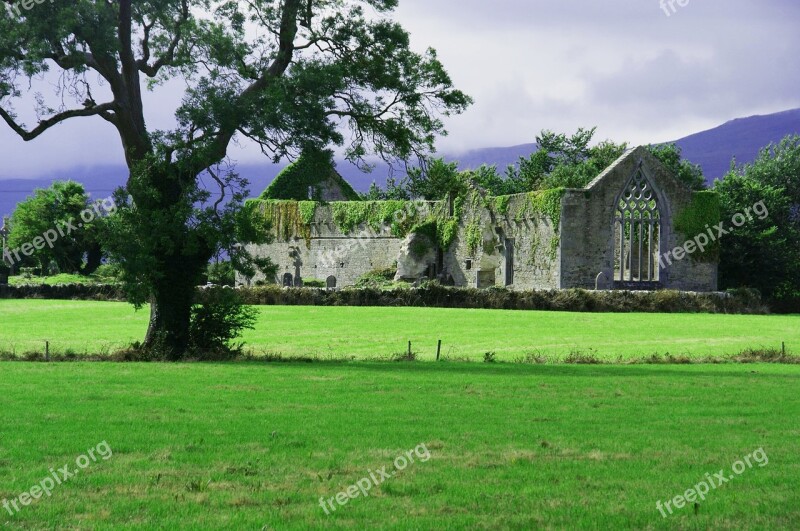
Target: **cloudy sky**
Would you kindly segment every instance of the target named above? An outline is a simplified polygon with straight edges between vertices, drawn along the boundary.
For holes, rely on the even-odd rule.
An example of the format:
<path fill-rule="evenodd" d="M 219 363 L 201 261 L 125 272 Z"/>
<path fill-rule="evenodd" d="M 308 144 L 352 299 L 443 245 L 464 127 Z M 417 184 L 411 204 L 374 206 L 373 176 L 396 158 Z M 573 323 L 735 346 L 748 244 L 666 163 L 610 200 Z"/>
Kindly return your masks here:
<path fill-rule="evenodd" d="M 738 117 L 770 113 L 800 107 L 800 3 L 795 0 L 692 0 L 673 0 L 674 9 L 655 0 L 401 0 L 397 18 L 411 31 L 414 48 L 435 47 L 458 87 L 472 95 L 476 103 L 465 114 L 448 120 L 450 136 L 439 141 L 439 152 L 456 153 L 473 148 L 507 146 L 531 142 L 540 129 L 570 132 L 581 126 L 599 126 L 599 137 L 639 144 L 676 139 Z M 63 168 L 121 163 L 121 148 L 109 125 L 96 117 L 57 127 L 31 143 L 24 143 L 0 123 L 0 154 L 4 162 L 0 177 L 33 177 Z M 176 93 L 148 95 L 150 127 L 168 127 Z M 257 149 L 235 148 L 230 155 L 243 163 L 259 159 Z"/>

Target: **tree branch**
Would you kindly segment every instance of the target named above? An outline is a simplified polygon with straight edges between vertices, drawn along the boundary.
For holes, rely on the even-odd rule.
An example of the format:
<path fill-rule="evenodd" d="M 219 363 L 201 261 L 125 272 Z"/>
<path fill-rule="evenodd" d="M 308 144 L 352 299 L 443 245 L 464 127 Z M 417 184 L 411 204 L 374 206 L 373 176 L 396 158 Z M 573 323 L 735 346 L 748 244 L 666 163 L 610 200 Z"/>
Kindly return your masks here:
<path fill-rule="evenodd" d="M 288 68 L 292 61 L 295 48 L 294 42 L 298 31 L 298 16 L 301 5 L 304 0 L 284 0 L 284 5 L 281 17 L 279 36 L 279 47 L 275 59 L 261 76 L 242 91 L 238 98 L 242 108 L 246 108 L 248 100 L 267 87 L 272 79 L 282 76 Z M 214 142 L 214 148 L 211 153 L 211 157 L 221 158 L 225 156 L 228 145 L 239 127 L 239 123 L 232 123 L 227 127 L 220 130 Z"/>
<path fill-rule="evenodd" d="M 116 119 L 110 114 L 115 108 L 114 102 L 110 102 L 82 109 L 76 109 L 65 111 L 45 120 L 40 121 L 38 126 L 30 131 L 26 131 L 21 125 L 17 124 L 12 115 L 0 106 L 0 115 L 9 126 L 25 141 L 29 141 L 34 139 L 52 127 L 68 119 L 77 117 L 100 116 L 110 121 Z"/>
<path fill-rule="evenodd" d="M 137 66 L 139 70 L 151 78 L 156 77 L 160 69 L 172 63 L 175 57 L 175 52 L 182 38 L 182 28 L 189 19 L 189 9 L 187 0 L 182 0 L 181 5 L 181 15 L 174 23 L 173 38 L 164 55 L 157 59 L 155 63 L 151 65 L 147 64 L 150 57 L 149 42 L 150 29 L 153 25 L 145 26 L 144 37 L 142 42 L 143 58 L 137 61 Z"/>

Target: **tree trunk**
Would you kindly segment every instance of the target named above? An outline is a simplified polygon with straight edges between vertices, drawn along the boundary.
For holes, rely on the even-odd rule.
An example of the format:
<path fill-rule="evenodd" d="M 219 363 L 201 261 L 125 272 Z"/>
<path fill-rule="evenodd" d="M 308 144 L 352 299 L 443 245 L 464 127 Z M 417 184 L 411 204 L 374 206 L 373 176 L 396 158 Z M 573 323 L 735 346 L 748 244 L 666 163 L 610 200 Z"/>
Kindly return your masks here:
<path fill-rule="evenodd" d="M 151 307 L 151 316 L 144 344 L 145 349 L 152 350 L 172 361 L 180 360 L 188 350 L 190 339 L 190 326 L 191 312 L 198 269 L 194 261 L 188 260 L 183 265 L 179 259 L 170 258 L 161 274 L 162 278 L 155 284 Z"/>
<path fill-rule="evenodd" d="M 152 165 L 140 176 L 138 183 L 132 176 L 127 187 L 135 202 L 138 211 L 133 223 L 137 233 L 136 237 L 146 244 L 147 251 L 153 262 L 148 264 L 147 276 L 151 309 L 151 316 L 143 347 L 168 360 L 177 361 L 184 357 L 190 345 L 190 331 L 191 313 L 196 287 L 214 251 L 214 244 L 205 240 L 193 220 L 192 192 L 196 186 L 197 175 L 181 173 L 182 168 L 167 164 L 162 166 Z"/>
<path fill-rule="evenodd" d="M 95 243 L 86 251 L 86 261 L 82 268 L 80 269 L 79 274 L 86 276 L 93 274 L 102 264 L 102 249 L 100 243 Z"/>

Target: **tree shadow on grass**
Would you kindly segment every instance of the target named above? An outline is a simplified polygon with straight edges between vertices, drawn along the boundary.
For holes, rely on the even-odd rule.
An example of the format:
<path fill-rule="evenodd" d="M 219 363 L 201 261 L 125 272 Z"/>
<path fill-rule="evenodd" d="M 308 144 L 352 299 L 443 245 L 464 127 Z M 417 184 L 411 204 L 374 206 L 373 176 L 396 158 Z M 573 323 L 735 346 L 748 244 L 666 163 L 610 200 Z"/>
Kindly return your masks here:
<path fill-rule="evenodd" d="M 284 368 L 288 370 L 313 368 L 328 371 L 362 371 L 371 373 L 436 375 L 441 374 L 459 374 L 467 376 L 484 376 L 558 378 L 570 377 L 583 378 L 642 378 L 651 377 L 722 378 L 744 378 L 763 377 L 800 380 L 800 365 L 758 363 L 692 364 L 651 364 L 623 365 L 601 364 L 590 365 L 564 364 L 485 363 L 443 362 L 337 361 L 286 361 L 280 363 L 253 361 L 233 363 L 255 367 Z"/>

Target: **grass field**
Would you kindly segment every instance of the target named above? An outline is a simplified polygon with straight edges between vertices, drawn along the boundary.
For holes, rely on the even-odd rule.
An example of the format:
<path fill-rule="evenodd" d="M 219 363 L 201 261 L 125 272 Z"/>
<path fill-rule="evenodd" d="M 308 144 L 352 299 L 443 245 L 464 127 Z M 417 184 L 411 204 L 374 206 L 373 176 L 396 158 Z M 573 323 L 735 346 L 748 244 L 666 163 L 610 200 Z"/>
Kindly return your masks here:
<path fill-rule="evenodd" d="M 758 316 L 691 314 L 616 314 L 415 308 L 315 307 L 260 307 L 260 318 L 255 330 L 247 331 L 243 338 L 254 353 L 271 352 L 287 356 L 356 357 L 360 359 L 390 356 L 405 351 L 409 340 L 421 359 L 434 359 L 438 339 L 443 341 L 442 356 L 480 360 L 486 352 L 496 352 L 497 359 L 509 361 L 533 352 L 561 360 L 573 350 L 588 352 L 591 348 L 597 357 L 611 360 L 621 357 L 625 359 L 660 354 L 699 356 L 734 354 L 748 348 L 779 348 L 783 341 L 791 353 L 800 352 L 800 316 Z M 123 347 L 143 338 L 149 314 L 147 309 L 137 312 L 125 303 L 28 300 L 0 300 L 0 351 L 44 351 L 44 341 L 49 341 L 53 352 L 103 353 Z"/>
<path fill-rule="evenodd" d="M 800 367 L 771 365 L 625 366 L 546 366 L 445 363 L 124 364 L 50 363 L 0 363 L 0 430 L 0 500 L 14 500 L 64 465 L 72 466 L 89 450 L 105 440 L 113 455 L 89 464 L 75 476 L 12 515 L 0 508 L 0 526 L 14 529 L 91 528 L 238 529 L 381 528 L 411 529 L 654 528 L 796 528 L 800 523 Z M 721 470 L 729 476 L 736 462 L 759 448 L 767 458 L 706 495 L 697 508 L 686 507 L 663 519 L 655 502 L 671 499 Z M 396 458 L 424 444 L 429 460 L 420 458 L 370 490 L 326 515 L 319 504 L 383 467 L 391 474 Z"/>
<path fill-rule="evenodd" d="M 32 285 L 84 284 L 99 284 L 109 282 L 109 278 L 96 275 L 87 276 L 75 274 L 60 273 L 60 274 L 42 277 L 37 276 L 25 277 L 18 275 L 9 277 L 9 284 L 13 286 Z"/>

